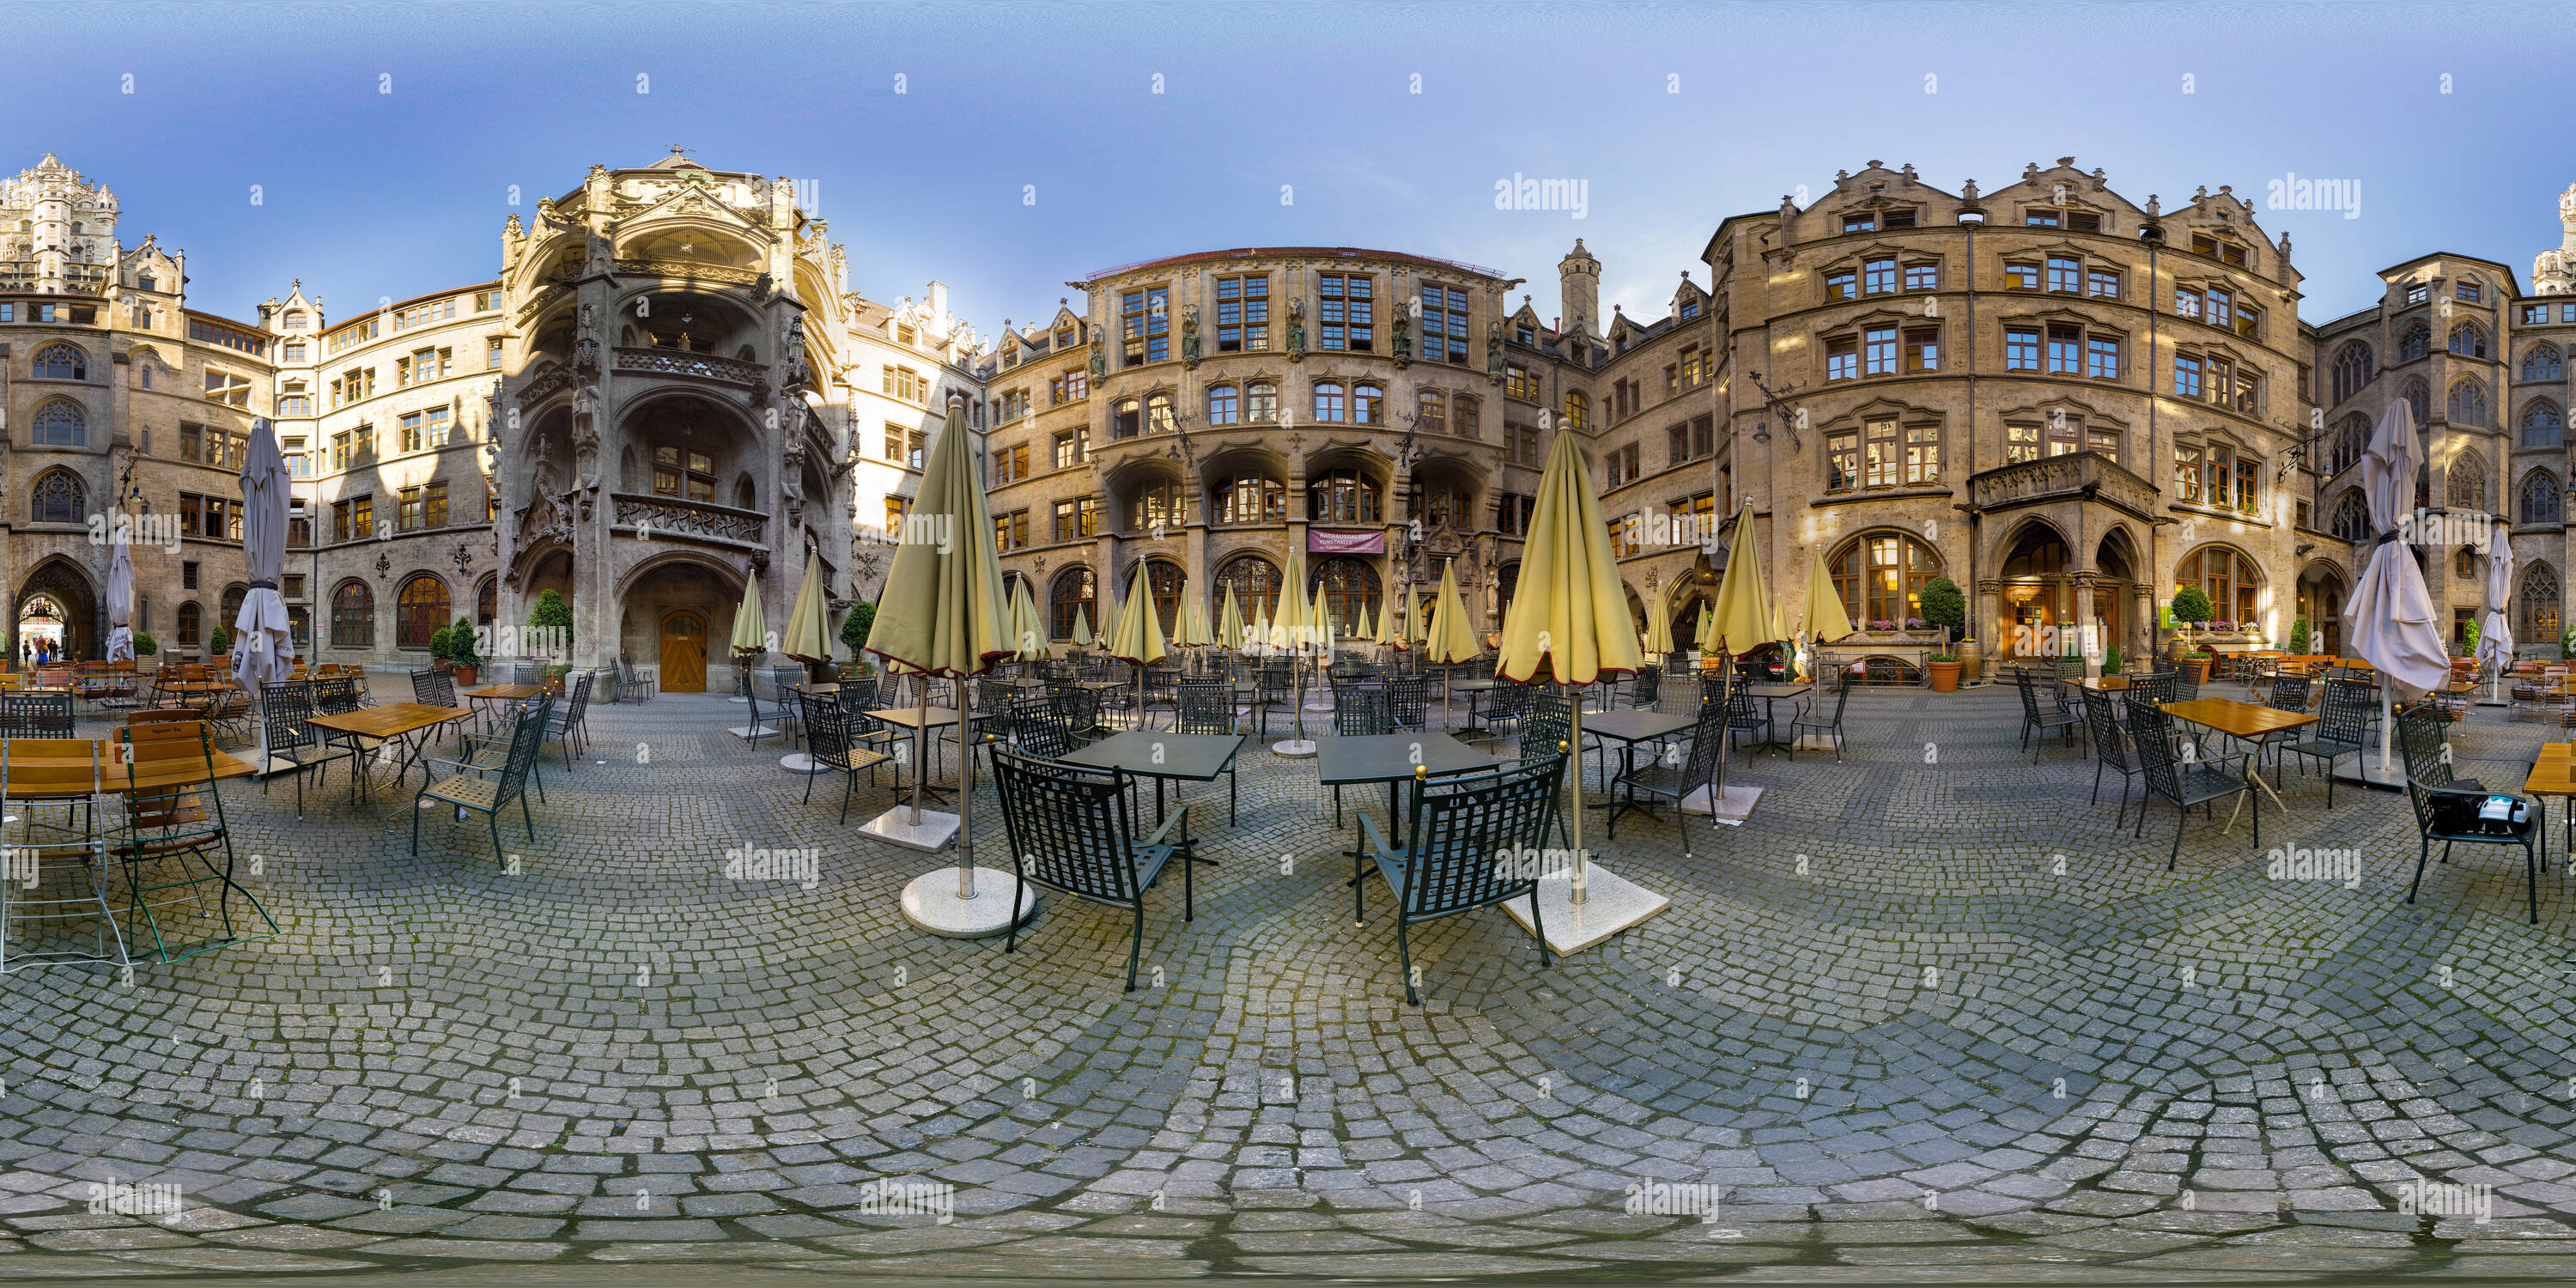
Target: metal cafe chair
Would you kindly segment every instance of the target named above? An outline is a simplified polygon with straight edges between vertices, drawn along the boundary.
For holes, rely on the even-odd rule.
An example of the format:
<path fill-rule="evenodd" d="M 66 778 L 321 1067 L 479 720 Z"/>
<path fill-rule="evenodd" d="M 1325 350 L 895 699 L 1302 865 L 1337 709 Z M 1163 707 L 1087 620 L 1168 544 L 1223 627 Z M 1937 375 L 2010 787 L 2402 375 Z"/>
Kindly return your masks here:
<path fill-rule="evenodd" d="M 1724 708 L 1718 703 L 1703 703 L 1683 754 L 1677 758 L 1662 756 L 1650 757 L 1646 763 L 1622 770 L 1612 781 L 1610 791 L 1614 794 L 1624 790 L 1631 805 L 1639 791 L 1675 802 L 1674 817 L 1684 845 L 1686 859 L 1692 856 L 1688 820 L 1678 807 L 1680 801 L 1705 787 L 1715 799 L 1718 758 L 1727 733 Z M 1616 821 L 1624 808 L 1613 808 L 1607 834 L 1615 840 Z"/>
<path fill-rule="evenodd" d="M 2088 689 L 2082 692 L 2084 711 L 2097 762 L 2097 768 L 2091 803 L 2097 804 L 2103 769 L 2109 768 L 2121 775 L 2121 799 L 2115 817 L 2114 831 L 2125 822 L 2125 809 L 2132 782 L 2142 771 L 2132 764 L 2110 694 Z"/>
<path fill-rule="evenodd" d="M 1554 962 L 1539 920 L 1538 871 L 1515 867 L 1520 852 L 1537 852 L 1547 839 L 1562 791 L 1563 763 L 1552 758 L 1478 775 L 1433 781 L 1417 775 L 1402 846 L 1391 841 L 1366 811 L 1359 816 L 1363 847 L 1354 854 L 1354 920 L 1365 921 L 1364 882 L 1372 869 L 1386 882 L 1398 905 L 1399 966 L 1409 1004 L 1421 1005 L 1409 952 L 1410 926 L 1527 896 L 1531 900 L 1532 934 L 1538 940 L 1543 968 Z"/>
<path fill-rule="evenodd" d="M 540 752 L 554 700 L 549 694 L 516 711 L 507 754 L 498 772 L 463 761 L 430 761 L 453 767 L 457 772 L 421 788 L 412 811 L 412 853 L 416 856 L 421 805 L 433 801 L 486 814 L 496 858 L 503 853 L 497 823 L 499 813 L 513 803 L 519 805 L 528 839 L 534 841 L 533 819 L 525 799 L 525 789 Z"/>
<path fill-rule="evenodd" d="M 1384 735 L 1396 732 L 1386 690 L 1373 684 L 1346 682 L 1337 687 L 1331 715 L 1334 735 L 1343 737 Z M 1342 825 L 1342 788 L 1338 784 L 1334 788 L 1336 828 Z"/>
<path fill-rule="evenodd" d="M 2139 760 L 2149 798 L 2162 798 L 2177 808 L 2174 839 L 2169 855 L 2168 872 L 2176 868 L 2185 819 L 2192 805 L 2212 806 L 2214 801 L 2234 796 L 2253 813 L 2253 844 L 2259 848 L 2260 809 L 2254 797 L 2254 771 L 2246 757 L 2219 757 L 2182 764 L 2176 757 L 2171 715 L 2133 699 L 2128 704 L 2127 730 Z M 2137 834 L 2142 835 L 2147 801 L 2143 801 Z M 2235 769 L 2225 768 L 2232 759 Z"/>
<path fill-rule="evenodd" d="M 304 778 L 318 768 L 326 785 L 329 762 L 353 754 L 306 723 L 315 714 L 310 701 L 310 681 L 292 681 L 264 684 L 260 706 L 269 763 L 263 770 L 274 768 L 282 761 L 291 769 L 297 787 L 297 818 L 304 815 Z M 262 795 L 266 795 L 272 776 L 262 773 Z"/>
<path fill-rule="evenodd" d="M 17 841 L 7 848 L 11 867 L 0 878 L 0 977 L 30 966 L 78 963 L 133 964 L 134 960 L 108 893 L 108 856 L 97 822 L 106 806 L 105 775 L 112 771 L 98 744 L 87 740 L 11 738 L 0 742 L 0 816 L 20 823 Z M 64 923 L 91 922 L 87 946 L 78 945 L 82 935 L 54 933 Z M 37 806 L 64 810 L 61 823 L 37 822 Z M 69 897 L 45 897 L 64 885 Z M 60 874 L 62 881 L 49 883 L 48 873 Z"/>
<path fill-rule="evenodd" d="M 1182 801 L 1152 834 L 1137 836 L 1128 773 L 1114 769 L 1100 770 L 1039 759 L 999 745 L 994 749 L 995 775 L 1020 889 L 1035 883 L 1070 895 L 1129 908 L 1133 921 L 1126 991 L 1134 992 L 1144 930 L 1144 896 L 1173 865 L 1180 867 L 1184 888 L 1184 921 L 1194 920 L 1193 848 L 1185 829 L 1191 805 Z M 1005 952 L 1016 952 L 1017 930 L 1024 919 L 1016 897 Z"/>
<path fill-rule="evenodd" d="M 1811 730 L 1825 734 L 1833 743 L 1837 763 L 1842 760 L 1845 741 L 1844 718 L 1852 687 L 1847 672 L 1835 670 L 1823 673 L 1832 694 L 1832 709 L 1829 717 L 1821 718 L 1823 697 L 1821 693 L 1802 699 L 1790 722 L 1788 749 L 1791 760 L 1804 733 Z"/>
<path fill-rule="evenodd" d="M 1175 729 L 1178 733 L 1221 736 L 1236 733 L 1238 722 L 1230 682 L 1218 679 L 1207 681 L 1184 681 L 1178 689 Z M 1238 799 L 1237 765 L 1229 763 L 1227 770 L 1229 785 L 1229 827 L 1235 824 Z"/>
<path fill-rule="evenodd" d="M 2075 732 L 2082 726 L 2082 717 L 2064 707 L 2061 700 L 2049 708 L 2043 708 L 2039 700 L 2036 678 L 2026 669 L 2015 672 L 2015 676 L 2023 711 L 2022 744 L 2029 747 L 2031 733 L 2039 734 L 2039 746 L 2032 749 L 2034 766 L 2038 763 L 2040 751 L 2044 749 L 2047 733 L 2061 730 L 2065 741 L 2073 746 Z"/>
<path fill-rule="evenodd" d="M 221 796 L 216 789 L 210 726 L 202 722 L 162 722 L 125 726 L 114 733 L 127 782 L 122 824 L 111 833 L 109 852 L 120 861 L 131 896 L 126 937 L 138 946 L 148 937 L 157 960 L 171 962 L 278 933 L 278 926 L 255 897 L 234 880 L 235 857 Z M 177 937 L 185 910 L 192 902 L 204 934 L 187 940 Z M 238 895 L 258 924 L 236 926 L 232 902 Z M 210 921 L 207 896 L 210 885 L 216 897 Z"/>
<path fill-rule="evenodd" d="M 2332 808 L 2335 791 L 2334 762 L 2342 756 L 2362 753 L 2372 744 L 2368 732 L 2377 707 L 2369 686 L 2342 681 L 2328 681 L 2319 706 L 2320 721 L 2309 728 L 2308 737 L 2299 741 L 2278 744 L 2282 751 L 2302 757 L 2303 761 L 2321 761 L 2328 785 L 2328 809 Z"/>
<path fill-rule="evenodd" d="M 2513 845 L 2524 849 L 2530 924 L 2537 924 L 2537 879 L 2541 813 L 2527 797 L 2490 792 L 2474 779 L 2454 779 L 2444 745 L 2449 718 L 2438 704 L 2426 699 L 2398 712 L 2395 731 L 2406 763 L 2407 788 L 2419 831 L 2419 859 L 2406 901 L 2414 904 L 2429 857 L 2430 840 L 2444 840 L 2443 864 L 2448 865 L 2454 844 Z M 2483 804 L 2496 796 L 2509 799 L 2528 810 L 2523 818 L 2489 819 L 2482 816 Z"/>
<path fill-rule="evenodd" d="M 840 709 L 836 704 L 807 695 L 800 695 L 804 705 L 804 728 L 810 758 L 816 763 L 845 777 L 845 789 L 839 822 L 845 824 L 856 778 L 863 769 L 869 774 L 873 788 L 876 782 L 876 767 L 892 760 L 890 753 L 865 746 L 878 721 L 865 715 Z M 809 805 L 814 780 L 822 775 L 809 773 L 805 800 Z"/>

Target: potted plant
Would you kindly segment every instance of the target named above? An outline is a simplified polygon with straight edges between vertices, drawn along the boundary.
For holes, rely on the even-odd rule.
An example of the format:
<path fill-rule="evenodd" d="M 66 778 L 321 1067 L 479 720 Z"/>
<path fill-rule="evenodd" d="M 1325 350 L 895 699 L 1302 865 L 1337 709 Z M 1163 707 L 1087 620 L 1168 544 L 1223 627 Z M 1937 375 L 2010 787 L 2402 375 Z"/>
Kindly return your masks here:
<path fill-rule="evenodd" d="M 2310 650 L 2310 630 L 2308 619 L 2300 617 L 2295 619 L 2291 627 L 2288 642 L 2288 652 L 2294 655 L 2307 655 Z"/>
<path fill-rule="evenodd" d="M 451 669 L 455 683 L 470 687 L 479 683 L 480 658 L 477 646 L 477 630 L 469 619 L 461 615 L 452 626 L 444 629 L 447 639 L 446 659 Z M 434 632 L 432 645 L 435 650 L 436 636 Z"/>
<path fill-rule="evenodd" d="M 1937 651 L 1927 656 L 1932 691 L 1939 693 L 1951 693 L 1957 690 L 1963 663 L 1958 655 L 1944 651 Z"/>
<path fill-rule="evenodd" d="M 871 632 L 877 606 L 872 602 L 861 601 L 853 604 L 845 615 L 839 633 L 840 640 L 850 649 L 853 659 L 858 659 Z"/>
<path fill-rule="evenodd" d="M 568 601 L 556 590 L 549 589 L 542 592 L 532 610 L 529 621 L 532 635 L 537 639 L 560 644 L 568 650 L 572 641 L 573 617 Z M 568 663 L 550 663 L 543 671 L 543 682 L 550 692 L 560 692 L 561 677 L 571 669 Z"/>
<path fill-rule="evenodd" d="M 2205 682 L 2212 657 L 2210 651 L 2196 644 L 2191 636 L 2193 626 L 2210 622 L 2214 615 L 2214 609 L 2205 592 L 2195 586 L 2185 586 L 2175 594 L 2168 608 L 2173 620 L 2181 624 L 2185 642 L 2192 649 L 2182 657 L 2182 666 L 2190 672 L 2194 684 Z"/>
<path fill-rule="evenodd" d="M 432 663 L 433 672 L 444 672 L 453 671 L 449 657 L 451 627 L 442 625 L 433 629 L 428 638 L 427 647 Z"/>
<path fill-rule="evenodd" d="M 211 629 L 207 639 L 207 656 L 210 660 L 223 657 L 229 652 L 230 638 L 224 628 L 218 625 Z"/>
<path fill-rule="evenodd" d="M 133 636 L 133 646 L 138 656 L 151 656 L 157 653 L 158 645 L 154 637 L 147 631 L 136 631 Z"/>
<path fill-rule="evenodd" d="M 2106 644 L 2101 670 L 2103 676 L 2115 676 L 2121 673 L 2122 663 L 2120 652 L 2116 643 Z"/>
<path fill-rule="evenodd" d="M 1928 659 L 1933 675 L 1933 687 L 1936 692 L 1954 692 L 1964 667 L 1963 658 L 1950 651 L 1951 632 L 1965 625 L 1966 599 L 1956 583 L 1945 577 L 1935 577 L 1925 584 L 1919 598 L 1924 617 L 1907 622 L 1908 629 L 1937 628 L 1940 633 L 1940 647 Z"/>

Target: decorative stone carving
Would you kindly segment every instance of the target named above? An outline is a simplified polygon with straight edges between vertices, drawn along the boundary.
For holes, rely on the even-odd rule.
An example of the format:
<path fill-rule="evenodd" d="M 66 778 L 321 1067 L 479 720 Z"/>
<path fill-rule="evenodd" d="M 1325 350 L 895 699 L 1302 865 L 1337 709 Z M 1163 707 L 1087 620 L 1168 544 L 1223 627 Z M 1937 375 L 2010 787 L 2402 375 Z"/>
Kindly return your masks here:
<path fill-rule="evenodd" d="M 587 373 L 596 372 L 599 364 L 600 344 L 595 338 L 584 336 L 576 341 L 574 352 L 574 369 Z"/>
<path fill-rule="evenodd" d="M 1106 369 L 1105 346 L 1095 342 L 1090 358 L 1091 376 L 1095 391 L 1099 382 L 1105 379 L 1107 373 Z"/>
<path fill-rule="evenodd" d="M 623 527 L 647 527 L 658 538 L 668 535 L 694 536 L 757 545 L 764 542 L 765 516 L 728 507 L 661 496 L 617 493 L 612 494 L 615 525 Z"/>
<path fill-rule="evenodd" d="M 1399 367 L 1406 365 L 1411 357 L 1411 337 L 1408 317 L 1400 313 L 1393 322 L 1393 356 Z"/>
<path fill-rule="evenodd" d="M 1490 383 L 1499 384 L 1502 380 L 1505 368 L 1502 328 L 1499 322 L 1490 323 L 1487 350 L 1487 358 Z"/>
<path fill-rule="evenodd" d="M 1305 331 L 1302 299 L 1292 297 L 1288 306 L 1288 332 L 1289 358 L 1291 362 L 1301 361 L 1305 350 Z"/>
<path fill-rule="evenodd" d="M 811 371 L 806 354 L 806 339 L 801 316 L 791 317 L 783 337 L 780 357 L 782 390 L 799 390 L 811 384 Z"/>
<path fill-rule="evenodd" d="M 1182 345 L 1185 364 L 1194 369 L 1200 362 L 1199 310 L 1194 304 L 1185 308 L 1184 315 Z"/>

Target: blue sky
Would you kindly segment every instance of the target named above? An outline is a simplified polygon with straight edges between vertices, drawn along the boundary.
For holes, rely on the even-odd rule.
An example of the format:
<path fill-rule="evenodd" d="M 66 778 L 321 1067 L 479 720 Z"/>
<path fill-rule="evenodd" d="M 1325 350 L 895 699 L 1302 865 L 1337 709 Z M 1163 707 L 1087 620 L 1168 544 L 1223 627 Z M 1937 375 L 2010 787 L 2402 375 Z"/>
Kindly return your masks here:
<path fill-rule="evenodd" d="M 10 171 L 52 152 L 119 192 L 129 244 L 148 231 L 189 252 L 192 305 L 240 316 L 299 276 L 334 315 L 492 276 L 511 185 L 524 203 L 575 187 L 589 164 L 645 164 L 683 143 L 704 163 L 819 182 L 820 212 L 851 251 L 853 287 L 888 301 L 945 279 L 954 309 L 984 331 L 1047 317 L 1068 280 L 1120 262 L 1261 243 L 1361 245 L 1466 260 L 1528 278 L 1542 316 L 1558 312 L 1552 267 L 1579 235 L 1604 263 L 1603 298 L 1653 318 L 1718 221 L 1879 158 L 1950 190 L 1971 176 L 1988 189 L 2068 153 L 2133 200 L 2228 184 L 2255 200 L 2284 175 L 2359 181 L 2360 213 L 2264 212 L 2308 276 L 2303 316 L 2321 322 L 2372 302 L 2375 270 L 2434 248 L 2494 258 L 2527 275 L 2531 255 L 2558 243 L 2554 199 L 2576 176 L 2564 58 L 2576 19 L 2569 6 L 1781 4 L 1747 5 L 1409 4 L 52 5 L 1 10 L 13 51 Z M 1586 181 L 1587 215 L 1494 210 L 1494 182 L 1518 174 Z"/>

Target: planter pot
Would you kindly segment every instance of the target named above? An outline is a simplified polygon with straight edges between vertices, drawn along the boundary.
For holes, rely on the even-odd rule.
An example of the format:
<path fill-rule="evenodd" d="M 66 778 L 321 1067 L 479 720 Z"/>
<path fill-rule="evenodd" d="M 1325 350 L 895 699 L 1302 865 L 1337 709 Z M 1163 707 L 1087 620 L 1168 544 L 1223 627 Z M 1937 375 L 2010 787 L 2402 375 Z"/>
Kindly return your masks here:
<path fill-rule="evenodd" d="M 1927 664 L 1930 675 L 1932 692 L 1951 693 L 1957 690 L 1964 663 L 1963 661 L 1931 662 Z"/>
<path fill-rule="evenodd" d="M 479 666 L 475 664 L 453 664 L 451 671 L 453 683 L 458 686 L 471 688 L 479 684 Z"/>
<path fill-rule="evenodd" d="M 1971 639 L 1961 643 L 1958 650 L 1963 681 L 1974 684 L 1981 679 L 1983 659 L 1981 646 L 1978 641 Z"/>
<path fill-rule="evenodd" d="M 2180 660 L 2180 667 L 2190 675 L 2192 682 L 2196 685 L 2206 682 L 2214 658 L 2203 658 L 2185 657 Z"/>

